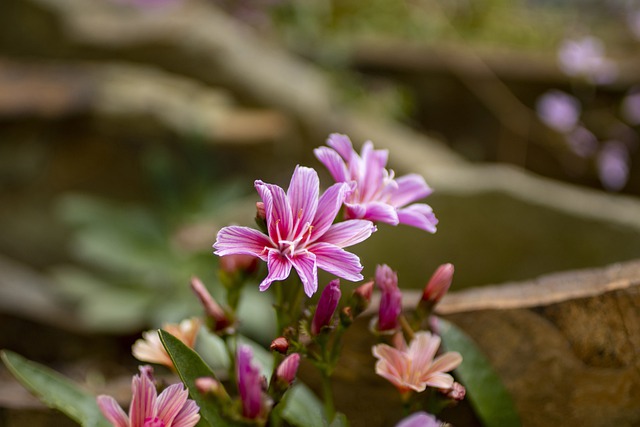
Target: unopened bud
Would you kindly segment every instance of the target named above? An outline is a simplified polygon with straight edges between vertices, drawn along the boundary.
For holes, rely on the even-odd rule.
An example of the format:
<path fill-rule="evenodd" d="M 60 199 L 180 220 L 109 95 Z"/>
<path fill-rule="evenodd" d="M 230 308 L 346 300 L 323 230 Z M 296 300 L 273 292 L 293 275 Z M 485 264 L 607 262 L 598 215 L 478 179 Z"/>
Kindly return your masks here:
<path fill-rule="evenodd" d="M 286 338 L 281 336 L 273 340 L 270 346 L 270 350 L 275 351 L 282 354 L 286 354 L 288 350 L 289 346 L 289 342 Z"/>
<path fill-rule="evenodd" d="M 452 282 L 454 271 L 454 267 L 452 263 L 447 263 L 438 267 L 430 279 L 423 292 L 422 300 L 430 303 L 434 305 L 438 303 L 442 299 L 449 289 Z"/>
<path fill-rule="evenodd" d="M 351 299 L 352 316 L 355 318 L 367 309 L 370 303 L 373 291 L 374 285 L 374 281 L 371 281 L 361 285 L 355 289 Z"/>
<path fill-rule="evenodd" d="M 266 216 L 265 205 L 263 202 L 256 202 L 256 217 L 262 220 L 266 220 Z"/>
<path fill-rule="evenodd" d="M 258 258 L 251 255 L 241 254 L 236 254 L 230 255 L 221 256 L 219 262 L 220 268 L 225 274 L 232 275 L 242 273 L 250 274 L 256 271 L 258 264 Z"/>
<path fill-rule="evenodd" d="M 214 331 L 220 331 L 228 327 L 231 323 L 228 317 L 224 311 L 211 295 L 199 278 L 193 277 L 191 280 L 191 287 L 203 306 L 206 314 L 213 324 L 211 328 Z"/>
<path fill-rule="evenodd" d="M 339 317 L 340 317 L 340 321 L 343 327 L 349 327 L 353 322 L 354 317 L 353 316 L 351 307 L 348 306 L 343 308 L 340 312 Z"/>
<path fill-rule="evenodd" d="M 392 270 L 388 265 L 384 264 L 377 266 L 375 276 L 375 281 L 377 285 L 383 292 L 392 289 L 397 288 L 398 282 L 397 273 Z"/>
<path fill-rule="evenodd" d="M 296 376 L 300 361 L 300 355 L 297 353 L 293 353 L 286 357 L 280 364 L 277 369 L 276 374 L 277 379 L 290 386 L 294 380 Z"/>
<path fill-rule="evenodd" d="M 464 386 L 457 382 L 454 382 L 451 388 L 445 390 L 439 389 L 446 397 L 455 401 L 459 401 L 463 400 L 466 394 L 466 390 Z"/>
<path fill-rule="evenodd" d="M 381 295 L 379 307 L 377 330 L 381 332 L 393 331 L 398 328 L 398 319 L 402 309 L 402 294 L 398 286 L 397 274 L 386 265 L 378 265 L 376 269 L 376 283 L 381 291 Z"/>
<path fill-rule="evenodd" d="M 206 395 L 210 394 L 221 400 L 231 400 L 223 385 L 219 381 L 212 377 L 199 377 L 195 379 L 195 387 L 201 394 Z"/>
<path fill-rule="evenodd" d="M 340 283 L 338 279 L 334 279 L 323 290 L 318 303 L 311 325 L 311 332 L 313 335 L 317 335 L 323 327 L 330 325 L 332 317 L 338 305 L 341 296 Z"/>

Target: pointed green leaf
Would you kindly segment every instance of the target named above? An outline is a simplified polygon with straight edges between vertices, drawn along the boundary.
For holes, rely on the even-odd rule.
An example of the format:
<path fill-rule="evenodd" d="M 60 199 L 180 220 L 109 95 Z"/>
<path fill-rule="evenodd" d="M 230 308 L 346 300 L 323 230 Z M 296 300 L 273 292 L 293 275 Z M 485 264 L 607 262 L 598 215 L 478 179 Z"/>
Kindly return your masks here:
<path fill-rule="evenodd" d="M 282 418 L 289 423 L 297 427 L 325 427 L 329 426 L 322 402 L 316 397 L 310 389 L 301 383 L 297 383 L 287 392 L 281 404 L 284 405 L 282 412 Z"/>
<path fill-rule="evenodd" d="M 188 347 L 178 339 L 169 333 L 163 330 L 159 330 L 159 336 L 175 367 L 180 377 L 189 390 L 189 394 L 200 408 L 201 424 L 205 421 L 211 426 L 220 427 L 235 427 L 243 425 L 223 418 L 220 406 L 216 402 L 209 398 L 207 398 L 198 391 L 195 385 L 195 380 L 200 377 L 216 377 L 211 369 L 202 359 L 197 353 Z"/>
<path fill-rule="evenodd" d="M 101 413 L 96 401 L 96 397 L 82 390 L 75 384 L 60 374 L 44 366 L 26 359 L 13 352 L 2 350 L 0 356 L 9 370 L 22 384 L 27 389 L 50 407 L 60 411 L 84 427 L 106 427 L 110 425 Z"/>
<path fill-rule="evenodd" d="M 516 427 L 522 425 L 511 397 L 486 357 L 472 340 L 461 330 L 450 322 L 440 318 L 439 322 L 442 339 L 447 351 L 457 351 L 463 355 L 463 362 L 455 371 L 460 380 L 467 390 L 467 397 L 485 427 Z"/>

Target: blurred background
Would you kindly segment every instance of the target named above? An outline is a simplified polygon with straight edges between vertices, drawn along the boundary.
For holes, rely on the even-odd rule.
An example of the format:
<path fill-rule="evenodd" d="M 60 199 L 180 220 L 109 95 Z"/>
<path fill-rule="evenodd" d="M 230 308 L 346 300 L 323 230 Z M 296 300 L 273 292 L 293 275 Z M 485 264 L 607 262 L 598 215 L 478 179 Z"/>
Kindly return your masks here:
<path fill-rule="evenodd" d="M 257 197 L 252 185 L 255 178 L 286 186 L 296 163 L 318 168 L 325 188 L 332 181 L 311 152 L 333 132 L 347 133 L 357 147 L 368 139 L 390 151 L 390 166 L 398 174 L 422 173 L 435 191 L 427 200 L 440 220 L 438 233 L 431 236 L 407 227 L 382 226 L 371 239 L 353 249 L 362 257 L 366 276 L 372 276 L 377 263 L 387 263 L 398 272 L 402 288 L 422 288 L 437 265 L 450 261 L 457 267 L 453 290 L 528 279 L 556 271 L 603 266 L 640 257 L 640 155 L 638 150 L 640 117 L 640 5 L 633 1 L 475 0 L 3 0 L 0 6 L 0 348 L 8 348 L 75 376 L 89 377 L 98 368 L 106 376 L 132 371 L 131 344 L 142 330 L 200 312 L 188 286 L 190 276 L 199 276 L 218 297 L 217 260 L 211 249 L 218 229 L 232 223 L 252 225 Z M 270 321 L 270 307 L 264 295 L 248 289 L 247 300 L 253 311 L 242 327 L 255 339 L 268 342 L 271 336 L 259 327 Z M 26 397 L 2 385 L 0 419 L 18 425 Z M 0 382 L 9 375 L 0 370 Z"/>

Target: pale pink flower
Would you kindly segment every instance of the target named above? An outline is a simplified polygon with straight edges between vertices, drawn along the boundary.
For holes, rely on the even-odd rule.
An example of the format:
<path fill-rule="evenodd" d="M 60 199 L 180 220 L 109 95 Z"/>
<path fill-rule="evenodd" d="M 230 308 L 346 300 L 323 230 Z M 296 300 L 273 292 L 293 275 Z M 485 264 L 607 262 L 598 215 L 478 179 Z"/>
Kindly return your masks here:
<path fill-rule="evenodd" d="M 345 135 L 331 134 L 326 143 L 332 148 L 324 147 L 315 148 L 314 152 L 319 161 L 325 165 L 336 182 L 356 182 L 356 187 L 345 200 L 345 214 L 347 218 L 360 218 L 395 225 L 400 223 L 416 227 L 434 233 L 438 222 L 431 207 L 426 204 L 410 204 L 431 194 L 432 190 L 420 175 L 411 174 L 395 179 L 393 171 L 386 170 L 388 150 L 375 150 L 371 141 L 364 142 L 360 155 L 355 151 L 349 138 Z"/>
<path fill-rule="evenodd" d="M 441 423 L 437 419 L 436 417 L 423 411 L 419 411 L 405 418 L 398 423 L 395 427 L 440 427 Z"/>
<path fill-rule="evenodd" d="M 140 374 L 133 377 L 132 384 L 132 398 L 128 416 L 113 397 L 105 395 L 97 396 L 97 403 L 102 413 L 114 427 L 194 427 L 200 419 L 199 408 L 193 400 L 188 399 L 188 390 L 184 389 L 183 384 L 174 384 L 168 387 L 158 396 L 152 374 L 152 368 L 148 366 L 140 367 Z"/>
<path fill-rule="evenodd" d="M 151 330 L 142 333 L 143 338 L 136 341 L 132 348 L 132 353 L 135 358 L 141 361 L 160 364 L 173 368 L 173 362 L 163 346 L 158 334 L 157 330 Z M 201 323 L 198 318 L 184 319 L 180 324 L 164 324 L 162 328 L 177 338 L 187 346 L 193 349 Z"/>
<path fill-rule="evenodd" d="M 342 249 L 367 239 L 375 229 L 373 222 L 362 220 L 351 220 L 332 224 L 351 186 L 346 183 L 339 183 L 329 187 L 319 198 L 319 180 L 316 171 L 310 168 L 298 166 L 294 172 L 287 192 L 277 185 L 267 184 L 259 180 L 255 182 L 255 186 L 264 203 L 268 235 L 248 227 L 235 226 L 225 227 L 219 231 L 214 247 L 216 255 L 244 254 L 253 255 L 267 262 L 268 276 L 258 285 L 261 291 L 268 289 L 272 282 L 286 279 L 294 267 L 303 283 L 305 293 L 311 297 L 317 290 L 317 269 L 319 268 L 344 279 L 354 281 L 362 280 L 360 260 L 357 256 Z"/>
<path fill-rule="evenodd" d="M 456 368 L 462 361 L 462 356 L 456 352 L 449 352 L 434 358 L 441 342 L 440 337 L 424 331 L 416 333 L 408 348 L 403 339 L 399 340 L 398 349 L 385 344 L 379 344 L 373 347 L 372 351 L 374 356 L 378 359 L 375 368 L 376 373 L 391 382 L 402 393 L 412 390 L 419 392 L 424 391 L 427 386 L 436 388 L 449 389 L 453 386 L 454 380 L 452 376 L 446 373 Z"/>

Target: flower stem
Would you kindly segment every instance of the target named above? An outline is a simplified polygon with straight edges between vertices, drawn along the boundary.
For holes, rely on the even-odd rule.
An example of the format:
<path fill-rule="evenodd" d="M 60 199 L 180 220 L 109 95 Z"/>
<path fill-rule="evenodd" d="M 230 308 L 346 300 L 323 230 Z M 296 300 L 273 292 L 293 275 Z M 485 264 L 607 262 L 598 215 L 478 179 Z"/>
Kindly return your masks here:
<path fill-rule="evenodd" d="M 335 415 L 334 403 L 333 398 L 333 394 L 331 386 L 331 378 L 329 374 L 323 370 L 322 373 L 322 378 L 323 396 L 325 408 L 326 415 L 329 423 L 331 423 Z"/>

